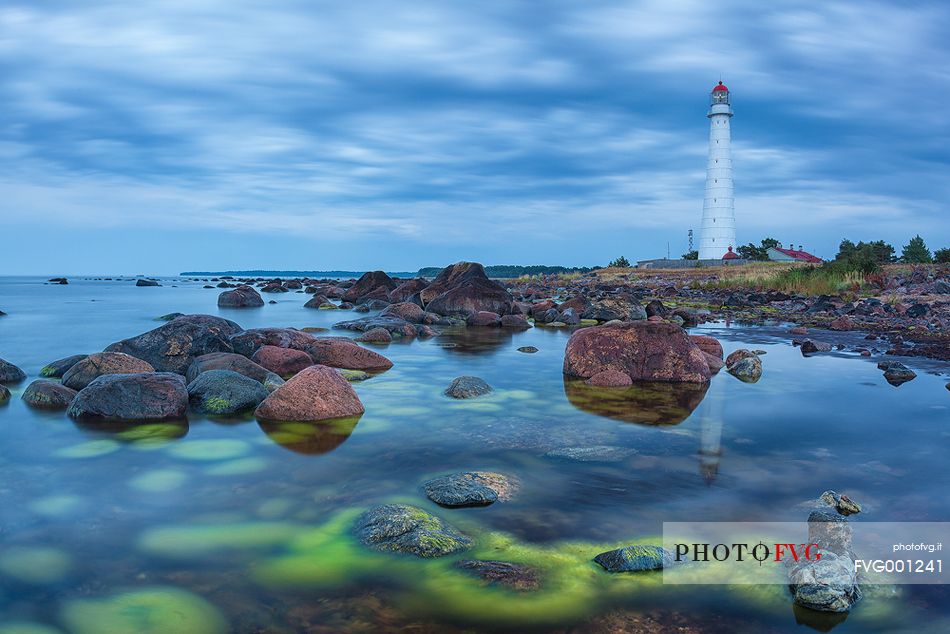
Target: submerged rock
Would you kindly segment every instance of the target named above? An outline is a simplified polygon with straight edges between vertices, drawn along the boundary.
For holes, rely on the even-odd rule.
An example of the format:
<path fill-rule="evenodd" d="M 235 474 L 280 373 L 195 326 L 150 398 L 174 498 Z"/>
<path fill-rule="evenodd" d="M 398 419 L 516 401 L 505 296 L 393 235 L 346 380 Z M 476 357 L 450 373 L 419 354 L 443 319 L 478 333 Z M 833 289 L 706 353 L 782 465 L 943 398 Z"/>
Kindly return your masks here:
<path fill-rule="evenodd" d="M 492 388 L 481 378 L 472 376 L 460 376 L 453 380 L 449 387 L 445 390 L 444 394 L 453 398 L 460 399 L 465 399 L 478 397 L 492 392 Z"/>
<path fill-rule="evenodd" d="M 321 365 L 313 365 L 303 370 L 270 394 L 255 411 L 255 416 L 259 419 L 269 421 L 315 421 L 361 415 L 366 411 L 349 382 L 334 369 Z"/>
<path fill-rule="evenodd" d="M 83 389 L 99 376 L 117 374 L 132 374 L 154 372 L 153 366 L 147 362 L 127 354 L 116 352 L 104 352 L 90 355 L 79 361 L 63 374 L 62 384 L 76 391 Z"/>
<path fill-rule="evenodd" d="M 517 348 L 518 353 L 519 352 L 526 353 L 535 353 L 539 351 L 537 347 L 531 346 L 524 346 L 522 347 Z"/>
<path fill-rule="evenodd" d="M 98 377 L 80 391 L 69 406 L 67 413 L 71 418 L 95 418 L 135 421 L 173 419 L 184 417 L 188 404 L 188 395 L 183 376 L 173 373 L 161 372 L 157 373 L 123 374 L 109 374 Z"/>
<path fill-rule="evenodd" d="M 642 320 L 613 326 L 604 325 L 584 328 L 573 333 L 567 343 L 563 368 L 564 374 L 571 377 L 589 378 L 608 369 L 625 373 L 634 381 L 651 381 L 707 383 L 711 374 L 703 352 L 681 328 L 669 323 Z"/>
<path fill-rule="evenodd" d="M 187 386 L 187 390 L 191 407 L 198 412 L 217 415 L 231 415 L 254 409 L 268 396 L 268 392 L 262 383 L 237 372 L 217 369 L 201 373 Z"/>
<path fill-rule="evenodd" d="M 25 380 L 26 375 L 20 368 L 13 364 L 2 359 L 0 359 L 0 384 L 5 383 L 17 383 Z"/>
<path fill-rule="evenodd" d="M 538 572 L 533 568 L 524 565 L 507 562 L 490 560 L 464 560 L 456 563 L 457 568 L 470 572 L 488 583 L 501 585 L 518 591 L 529 591 L 538 589 L 540 585 Z"/>
<path fill-rule="evenodd" d="M 600 445 L 593 446 L 565 447 L 556 449 L 546 452 L 545 457 L 570 460 L 580 462 L 620 462 L 638 453 L 636 449 L 618 446 Z"/>
<path fill-rule="evenodd" d="M 159 372 L 173 372 L 184 375 L 193 358 L 213 352 L 233 352 L 229 337 L 241 331 L 241 327 L 232 321 L 209 315 L 187 315 L 173 320 L 157 328 L 137 336 L 117 342 L 105 349 L 109 352 L 122 352 L 146 361 Z"/>
<path fill-rule="evenodd" d="M 251 286 L 243 285 L 231 290 L 225 291 L 219 294 L 217 304 L 220 307 L 236 308 L 253 307 L 260 307 L 264 305 L 264 301 L 260 294 Z"/>
<path fill-rule="evenodd" d="M 44 409 L 66 409 L 78 393 L 77 391 L 55 381 L 40 379 L 31 383 L 24 392 L 21 398 L 28 406 Z"/>
<path fill-rule="evenodd" d="M 59 378 L 77 363 L 85 359 L 88 355 L 82 354 L 78 354 L 54 361 L 48 364 L 41 369 L 39 374 L 43 377 L 54 378 Z"/>
<path fill-rule="evenodd" d="M 659 570 L 671 565 L 673 560 L 671 553 L 660 546 L 648 545 L 633 545 L 599 554 L 592 560 L 609 572 L 633 572 Z"/>
<path fill-rule="evenodd" d="M 406 553 L 425 558 L 439 557 L 470 548 L 472 543 L 469 538 L 437 517 L 417 507 L 400 504 L 389 504 L 375 507 L 359 516 L 354 524 L 354 530 L 362 544 L 376 550 Z"/>
<path fill-rule="evenodd" d="M 506 499 L 511 490 L 511 486 L 507 477 L 501 474 L 489 472 L 463 472 L 434 478 L 422 484 L 428 498 L 440 505 L 450 507 L 485 506 L 491 504 L 500 499 Z"/>
<path fill-rule="evenodd" d="M 71 634 L 161 634 L 223 634 L 229 630 L 227 621 L 214 606 L 198 595 L 174 587 L 152 587 L 139 589 L 110 597 L 73 599 L 66 602 L 61 613 L 62 620 Z"/>
<path fill-rule="evenodd" d="M 726 368 L 728 372 L 740 380 L 747 383 L 754 383 L 758 381 L 762 374 L 762 364 L 761 359 L 757 355 L 746 350 L 733 352 L 728 359 L 732 359 L 737 352 L 749 352 L 748 356 L 741 356 L 733 360 L 731 364 L 727 362 Z"/>

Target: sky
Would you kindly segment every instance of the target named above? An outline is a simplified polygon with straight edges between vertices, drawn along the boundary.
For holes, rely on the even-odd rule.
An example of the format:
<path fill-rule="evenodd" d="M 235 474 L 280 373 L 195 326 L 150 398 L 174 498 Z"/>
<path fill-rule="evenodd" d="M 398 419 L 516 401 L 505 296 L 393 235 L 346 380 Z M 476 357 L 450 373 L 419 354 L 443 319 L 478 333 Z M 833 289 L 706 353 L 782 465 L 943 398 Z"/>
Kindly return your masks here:
<path fill-rule="evenodd" d="M 707 150 L 709 92 L 721 77 L 731 90 L 738 243 L 757 242 L 766 235 L 832 258 L 841 239 L 886 239 L 898 248 L 919 232 L 931 248 L 950 246 L 950 3 L 757 0 L 558 1 L 462 1 L 167 0 L 5 0 L 0 6 L 0 233 L 4 255 L 0 274 L 174 274 L 184 270 L 289 269 L 413 270 L 467 259 L 490 264 L 602 265 L 621 254 L 632 260 L 685 253 L 688 229 L 700 229 Z"/>

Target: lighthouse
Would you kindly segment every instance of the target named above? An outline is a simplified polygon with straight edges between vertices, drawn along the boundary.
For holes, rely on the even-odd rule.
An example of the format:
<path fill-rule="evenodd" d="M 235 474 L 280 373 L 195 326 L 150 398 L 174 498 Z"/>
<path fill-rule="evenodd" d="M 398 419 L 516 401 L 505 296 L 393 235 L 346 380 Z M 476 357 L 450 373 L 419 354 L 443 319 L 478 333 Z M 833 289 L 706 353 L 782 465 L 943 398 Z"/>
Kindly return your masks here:
<path fill-rule="evenodd" d="M 713 89 L 710 96 L 710 106 L 707 116 L 710 120 L 710 132 L 703 213 L 698 253 L 698 259 L 719 260 L 732 251 L 735 244 L 734 192 L 730 143 L 731 139 L 730 120 L 733 115 L 728 88 L 720 81 Z"/>

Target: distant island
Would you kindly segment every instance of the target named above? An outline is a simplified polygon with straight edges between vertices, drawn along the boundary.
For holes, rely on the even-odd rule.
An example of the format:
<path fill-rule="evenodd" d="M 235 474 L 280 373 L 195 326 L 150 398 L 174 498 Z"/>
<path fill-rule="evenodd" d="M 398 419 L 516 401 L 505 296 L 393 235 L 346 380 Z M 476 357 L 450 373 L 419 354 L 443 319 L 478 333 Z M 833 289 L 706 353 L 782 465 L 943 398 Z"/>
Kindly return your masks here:
<path fill-rule="evenodd" d="M 240 270 L 238 271 L 188 271 L 180 273 L 181 276 L 223 276 L 246 277 L 303 277 L 326 278 L 358 278 L 367 271 L 291 271 L 269 270 Z M 574 267 L 535 265 L 491 265 L 485 267 L 486 274 L 493 278 L 517 278 L 523 276 L 546 274 L 586 273 L 601 267 Z M 385 272 L 392 277 L 407 278 L 418 277 L 435 278 L 443 267 L 424 267 L 415 272 Z"/>

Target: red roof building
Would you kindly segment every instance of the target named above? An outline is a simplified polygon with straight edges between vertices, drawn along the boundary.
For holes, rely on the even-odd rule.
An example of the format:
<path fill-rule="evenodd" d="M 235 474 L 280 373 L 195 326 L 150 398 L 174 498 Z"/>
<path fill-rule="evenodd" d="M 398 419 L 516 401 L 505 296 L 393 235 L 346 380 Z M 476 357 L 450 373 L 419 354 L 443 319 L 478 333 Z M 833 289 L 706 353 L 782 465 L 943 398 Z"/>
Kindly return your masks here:
<path fill-rule="evenodd" d="M 767 251 L 770 260 L 775 261 L 795 261 L 818 264 L 822 263 L 823 260 L 801 249 L 795 250 L 790 248 L 774 247 L 770 247 Z"/>
<path fill-rule="evenodd" d="M 733 251 L 733 247 L 730 245 L 726 253 L 722 257 L 723 260 L 739 259 L 739 256 Z"/>

